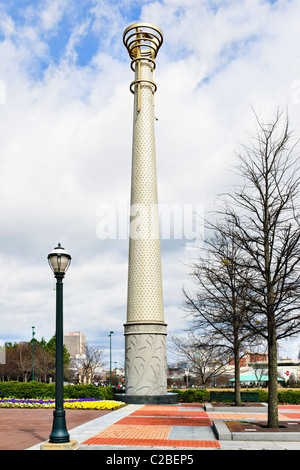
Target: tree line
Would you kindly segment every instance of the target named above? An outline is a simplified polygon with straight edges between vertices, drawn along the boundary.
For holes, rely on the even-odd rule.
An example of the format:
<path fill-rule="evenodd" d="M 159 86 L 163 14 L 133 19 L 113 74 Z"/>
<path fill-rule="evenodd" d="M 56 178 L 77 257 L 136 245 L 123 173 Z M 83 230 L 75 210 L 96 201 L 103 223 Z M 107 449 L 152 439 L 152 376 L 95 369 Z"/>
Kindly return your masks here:
<path fill-rule="evenodd" d="M 43 337 L 40 342 L 34 338 L 28 342 L 13 343 L 9 342 L 5 343 L 5 364 L 0 364 L 0 376 L 2 380 L 20 380 L 24 382 L 31 380 L 40 380 L 44 382 L 49 382 L 49 380 L 55 380 L 55 362 L 56 338 L 55 334 L 47 343 Z M 64 369 L 65 375 L 68 375 L 68 373 L 70 362 L 70 356 L 64 345 L 63 355 Z"/>
<path fill-rule="evenodd" d="M 55 381 L 56 355 L 56 336 L 54 335 L 47 343 L 43 337 L 40 342 L 34 338 L 27 342 L 13 343 L 7 342 L 5 345 L 5 363 L 0 365 L 0 380 L 14 380 L 26 382 L 30 380 L 36 380 L 44 382 Z M 63 349 L 64 379 L 72 383 L 86 383 L 101 382 L 103 374 L 99 372 L 106 363 L 104 360 L 104 348 L 86 344 L 85 349 L 82 354 L 75 357 L 71 357 L 64 344 Z"/>

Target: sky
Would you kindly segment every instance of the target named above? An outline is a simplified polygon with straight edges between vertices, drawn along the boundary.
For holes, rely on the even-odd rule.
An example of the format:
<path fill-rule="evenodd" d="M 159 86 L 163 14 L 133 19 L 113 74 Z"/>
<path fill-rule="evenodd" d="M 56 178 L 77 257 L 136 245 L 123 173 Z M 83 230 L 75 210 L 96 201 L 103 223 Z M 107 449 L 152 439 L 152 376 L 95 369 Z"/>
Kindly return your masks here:
<path fill-rule="evenodd" d="M 238 180 L 231 167 L 235 164 L 234 150 L 239 143 L 247 143 L 255 124 L 252 108 L 265 120 L 272 118 L 278 106 L 287 111 L 298 138 L 300 133 L 300 2 L 296 0 L 76 0 L 0 1 L 0 267 L 0 344 L 6 341 L 30 341 L 33 325 L 36 340 L 50 339 L 55 331 L 55 281 L 46 257 L 59 242 L 71 254 L 72 262 L 64 280 L 64 332 L 83 331 L 88 343 L 105 348 L 108 361 L 109 331 L 114 331 L 112 338 L 112 360 L 120 367 L 124 366 L 124 325 L 126 318 L 128 252 L 127 221 L 130 191 L 133 100 L 129 87 L 133 75 L 128 54 L 123 44 L 123 33 L 127 26 L 140 21 L 154 24 L 162 30 L 164 39 L 156 61 L 155 79 L 157 86 L 155 101 L 157 120 L 155 124 L 158 189 L 163 235 L 161 243 L 165 320 L 168 325 L 168 352 L 171 335 L 181 334 L 187 325 L 182 310 L 182 287 L 189 284 L 189 265 L 199 253 L 199 234 L 203 228 L 192 218 L 194 213 L 205 215 L 215 208 L 215 201 L 219 194 L 229 191 Z M 184 224 L 172 232 L 167 216 L 169 207 L 175 207 L 184 217 Z M 300 347 L 298 338 L 280 347 L 281 356 L 297 358 Z M 106 213 L 112 214 L 112 223 L 105 238 Z"/>

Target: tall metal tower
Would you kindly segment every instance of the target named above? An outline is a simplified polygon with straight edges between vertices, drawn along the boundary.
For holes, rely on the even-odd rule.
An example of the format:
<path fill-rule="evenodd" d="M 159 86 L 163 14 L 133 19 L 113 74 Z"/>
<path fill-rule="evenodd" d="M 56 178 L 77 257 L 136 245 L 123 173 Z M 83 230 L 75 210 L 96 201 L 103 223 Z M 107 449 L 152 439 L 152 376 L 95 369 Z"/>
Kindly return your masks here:
<path fill-rule="evenodd" d="M 134 95 L 131 191 L 128 280 L 127 320 L 124 326 L 125 342 L 125 369 L 126 401 L 133 403 L 159 403 L 166 402 L 167 393 L 166 336 L 166 324 L 164 320 L 159 221 L 156 166 L 155 134 L 154 127 L 155 116 L 154 103 L 154 95 L 157 88 L 153 78 L 155 59 L 163 41 L 163 35 L 159 28 L 147 23 L 136 23 L 126 29 L 123 36 L 123 41 L 131 59 L 131 67 L 135 74 L 135 78 L 130 85 L 130 90 Z"/>

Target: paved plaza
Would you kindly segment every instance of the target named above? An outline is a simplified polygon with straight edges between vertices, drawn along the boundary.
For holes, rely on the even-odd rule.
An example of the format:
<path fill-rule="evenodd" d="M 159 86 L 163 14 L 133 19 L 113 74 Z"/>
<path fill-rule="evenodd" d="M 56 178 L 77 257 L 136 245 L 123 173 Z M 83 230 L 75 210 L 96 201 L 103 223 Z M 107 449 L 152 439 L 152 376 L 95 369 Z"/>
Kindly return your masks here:
<path fill-rule="evenodd" d="M 234 409 L 214 408 L 200 404 L 154 405 L 134 405 L 130 404 L 118 410 L 106 414 L 68 430 L 70 434 L 70 439 L 78 441 L 78 450 L 104 450 L 111 451 L 134 450 L 138 451 L 145 450 L 151 451 L 155 449 L 179 451 L 183 452 L 205 450 L 300 450 L 300 434 L 296 432 L 274 432 L 270 439 L 270 433 L 260 433 L 246 428 L 244 437 L 240 434 L 236 439 L 224 423 L 233 422 L 267 422 L 267 406 L 259 408 L 249 407 Z M 280 424 L 289 423 L 290 427 L 294 426 L 299 430 L 300 416 L 300 406 L 283 406 L 279 406 L 279 416 Z M 40 443 L 28 448 L 28 450 L 40 450 Z M 222 433 L 222 428 L 220 424 L 226 427 L 226 434 Z"/>

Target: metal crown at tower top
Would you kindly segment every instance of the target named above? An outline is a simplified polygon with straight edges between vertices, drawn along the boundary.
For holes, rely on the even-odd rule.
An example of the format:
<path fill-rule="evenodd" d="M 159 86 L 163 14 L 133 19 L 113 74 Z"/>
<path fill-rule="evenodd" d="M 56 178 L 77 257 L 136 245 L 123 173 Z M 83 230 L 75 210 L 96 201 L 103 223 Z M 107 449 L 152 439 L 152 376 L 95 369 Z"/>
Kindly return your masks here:
<path fill-rule="evenodd" d="M 136 59 L 137 57 L 147 59 L 145 58 L 155 59 L 158 51 L 163 42 L 163 38 L 162 31 L 154 25 L 147 23 L 136 23 L 126 28 L 123 35 L 123 41 L 128 51 L 131 58 Z"/>
<path fill-rule="evenodd" d="M 123 42 L 128 51 L 129 55 L 132 60 L 131 65 L 132 70 L 135 72 L 135 80 L 130 85 L 130 91 L 134 94 L 134 88 L 137 84 L 138 106 L 138 111 L 140 111 L 140 87 L 142 83 L 152 86 L 153 93 L 156 91 L 157 87 L 155 83 L 152 79 L 146 79 L 141 77 L 141 61 L 147 61 L 151 66 L 151 73 L 154 70 L 156 65 L 154 60 L 156 57 L 159 49 L 163 42 L 163 38 L 162 31 L 154 25 L 147 23 L 136 23 L 126 28 L 123 35 Z"/>

